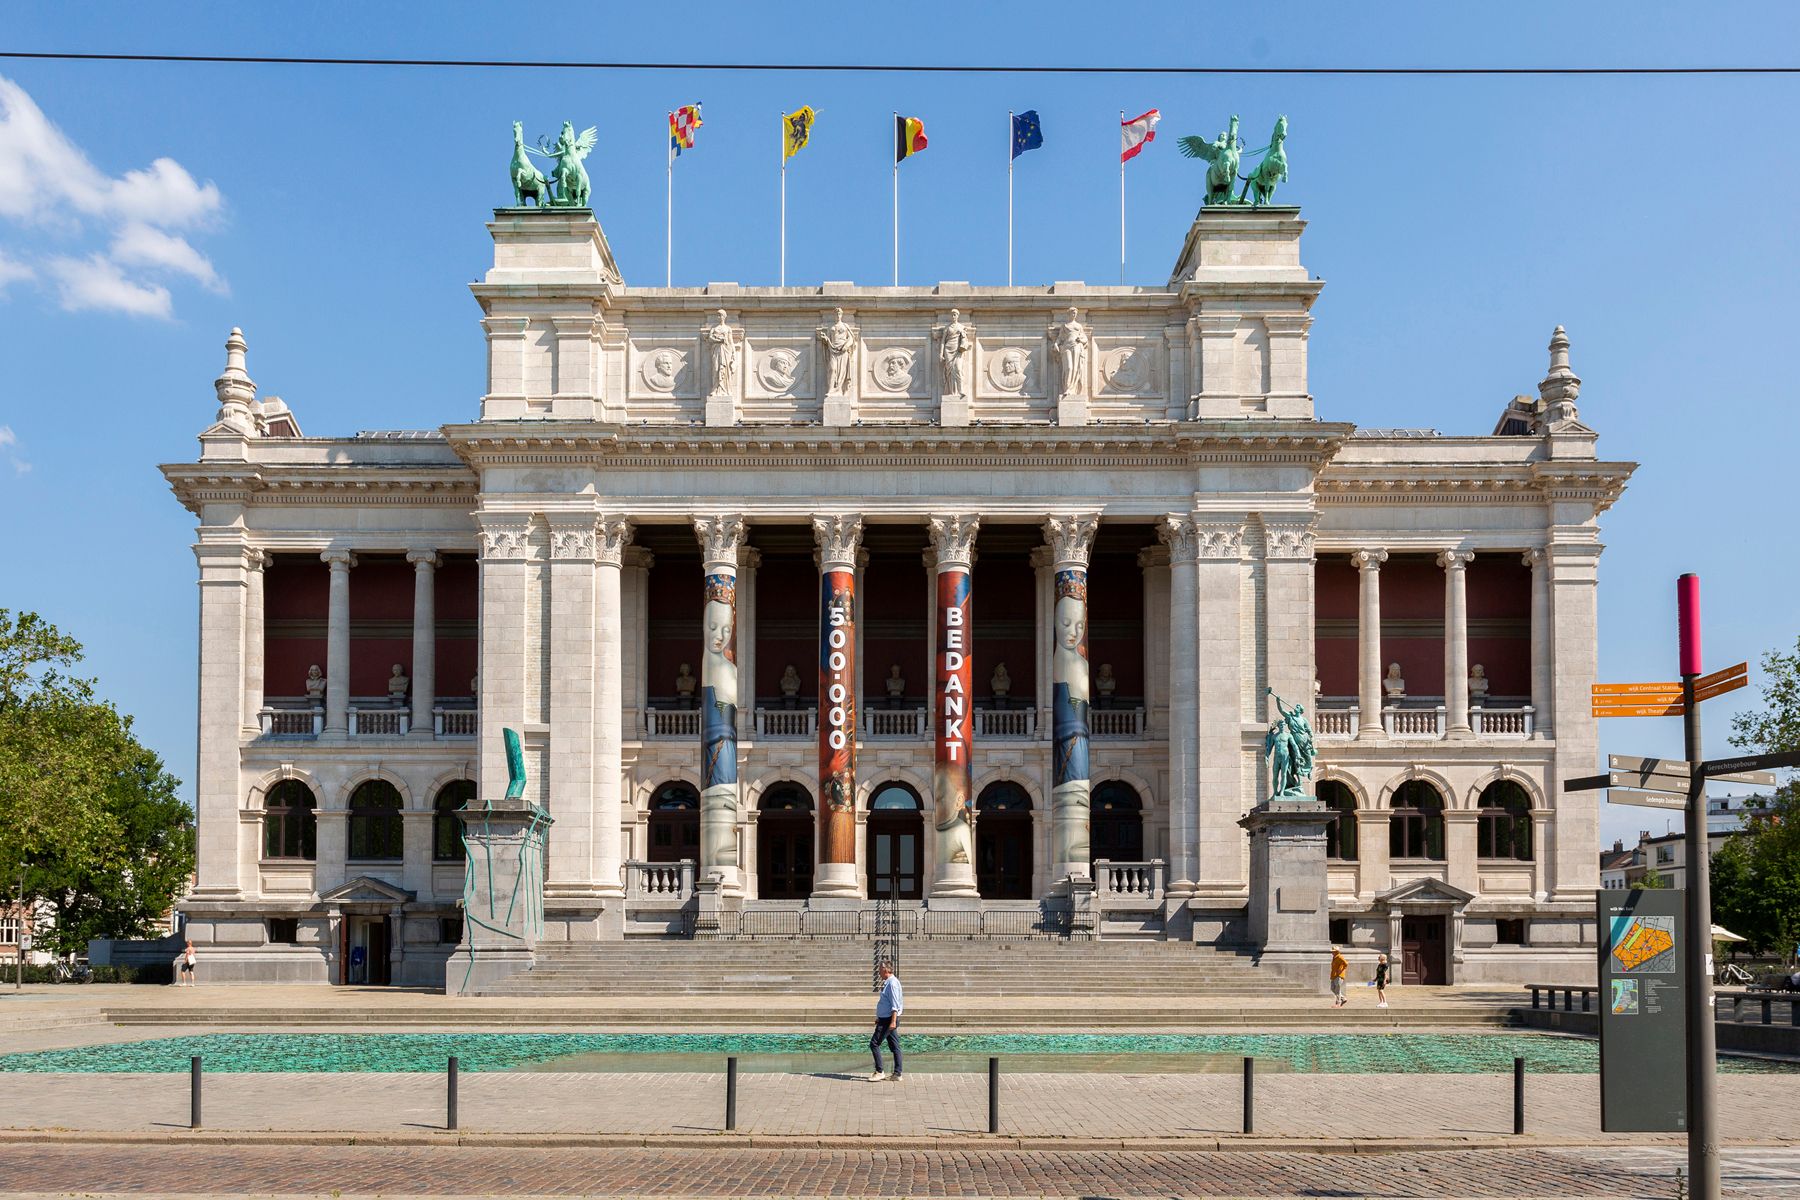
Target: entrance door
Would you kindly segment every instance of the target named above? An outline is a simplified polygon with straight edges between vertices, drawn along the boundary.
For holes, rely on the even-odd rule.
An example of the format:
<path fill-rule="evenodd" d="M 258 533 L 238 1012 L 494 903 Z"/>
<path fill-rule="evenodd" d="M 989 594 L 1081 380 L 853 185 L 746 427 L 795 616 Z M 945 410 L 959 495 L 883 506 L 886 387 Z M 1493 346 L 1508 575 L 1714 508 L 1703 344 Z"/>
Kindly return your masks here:
<path fill-rule="evenodd" d="M 649 805 L 646 860 L 653 863 L 673 863 L 685 860 L 699 861 L 699 795 L 695 789 L 683 782 L 675 782 L 660 788 Z"/>
<path fill-rule="evenodd" d="M 368 951 L 367 982 L 374 986 L 387 986 L 391 983 L 390 940 L 390 922 L 385 916 L 369 919 L 367 938 Z"/>
<path fill-rule="evenodd" d="M 1144 862 L 1143 818 L 1141 801 L 1134 789 L 1121 781 L 1105 781 L 1093 787 L 1090 804 L 1090 860 L 1106 859 L 1110 862 Z"/>
<path fill-rule="evenodd" d="M 1447 983 L 1447 917 L 1443 915 L 1407 915 L 1402 918 L 1402 983 L 1408 985 L 1442 985 Z"/>
<path fill-rule="evenodd" d="M 810 896 L 813 882 L 814 846 L 814 818 L 810 796 L 797 785 L 783 783 L 766 791 L 759 807 L 757 834 L 758 860 L 758 896 L 763 899 L 804 899 Z"/>
<path fill-rule="evenodd" d="M 1018 784 L 1001 780 L 984 789 L 976 804 L 977 818 L 975 829 L 977 886 L 981 896 L 988 899 L 1030 899 L 1032 879 L 1032 827 L 1029 796 Z"/>
<path fill-rule="evenodd" d="M 914 900 L 922 898 L 921 864 L 923 836 L 922 802 L 914 791 L 904 784 L 890 783 L 878 787 L 871 800 L 867 826 L 867 864 L 869 897 Z"/>

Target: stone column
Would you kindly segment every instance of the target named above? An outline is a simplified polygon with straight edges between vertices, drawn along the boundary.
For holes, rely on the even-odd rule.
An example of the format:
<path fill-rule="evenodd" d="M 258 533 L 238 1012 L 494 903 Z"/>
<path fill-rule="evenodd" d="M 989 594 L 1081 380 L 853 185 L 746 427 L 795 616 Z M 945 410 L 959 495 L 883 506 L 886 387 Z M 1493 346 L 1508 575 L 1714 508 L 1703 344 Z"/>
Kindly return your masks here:
<path fill-rule="evenodd" d="M 623 896 L 623 725 L 624 691 L 621 587 L 624 556 L 633 531 L 629 522 L 622 517 L 602 515 L 596 523 L 595 566 L 594 790 L 593 795 L 594 845 L 594 880 L 600 896 Z"/>
<path fill-rule="evenodd" d="M 1351 562 L 1359 571 L 1358 666 L 1359 740 L 1378 740 L 1386 735 L 1381 712 L 1384 699 L 1382 682 L 1383 674 L 1381 630 L 1380 569 L 1389 556 L 1383 549 L 1363 549 L 1351 553 Z"/>
<path fill-rule="evenodd" d="M 1196 788 L 1198 799 L 1196 893 L 1223 898 L 1242 897 L 1246 886 L 1244 835 L 1237 822 L 1257 796 L 1245 796 L 1246 750 L 1243 729 L 1247 717 L 1242 625 L 1244 578 L 1244 516 L 1237 514 L 1195 513 L 1193 518 L 1196 540 L 1195 603 L 1196 713 Z"/>
<path fill-rule="evenodd" d="M 1197 873 L 1197 831 L 1199 816 L 1198 765 L 1198 700 L 1196 640 L 1198 629 L 1196 578 L 1198 548 L 1193 520 L 1185 516 L 1171 515 L 1161 519 L 1156 533 L 1167 548 L 1169 566 L 1168 745 L 1169 779 L 1168 804 L 1172 879 L 1167 890 L 1171 897 L 1192 895 Z"/>
<path fill-rule="evenodd" d="M 245 689 L 244 653 L 248 554 L 239 531 L 201 527 L 195 551 L 199 569 L 200 640 L 199 649 L 197 896 L 225 898 L 239 895 L 245 881 L 240 879 L 239 814 L 245 803 L 240 765 Z M 246 870 L 254 876 L 254 862 Z"/>
<path fill-rule="evenodd" d="M 260 731 L 260 711 L 264 705 L 266 632 L 265 619 L 265 573 L 270 557 L 266 552 L 252 548 L 245 553 L 245 605 L 243 623 L 244 630 L 242 656 L 244 685 L 242 728 L 247 736 L 256 736 Z"/>
<path fill-rule="evenodd" d="M 1553 735 L 1551 700 L 1552 676 L 1550 645 L 1551 637 L 1550 573 L 1545 551 L 1534 548 L 1523 555 L 1523 563 L 1531 569 L 1531 675 L 1530 692 L 1534 715 L 1534 735 L 1541 738 Z"/>
<path fill-rule="evenodd" d="M 329 565 L 327 677 L 324 733 L 343 737 L 348 731 L 347 713 L 350 681 L 350 629 L 349 574 L 356 561 L 349 549 L 334 547 L 323 552 L 320 557 Z"/>
<path fill-rule="evenodd" d="M 933 898 L 978 896 L 974 870 L 973 806 L 971 756 L 974 743 L 971 697 L 973 669 L 971 572 L 979 519 L 973 515 L 932 516 L 928 523 L 935 560 L 936 589 L 932 719 L 935 754 L 933 785 L 935 870 L 931 893 Z"/>
<path fill-rule="evenodd" d="M 1090 835 L 1088 603 L 1088 563 L 1099 520 L 1099 514 L 1051 515 L 1044 524 L 1044 534 L 1051 553 L 1056 597 L 1052 623 L 1053 653 L 1052 690 L 1053 725 L 1052 818 L 1052 880 L 1090 878 Z"/>
<path fill-rule="evenodd" d="M 861 894 L 857 869 L 856 771 L 858 706 L 856 649 L 858 644 L 856 570 L 863 523 L 859 515 L 815 516 L 812 524 L 819 552 L 820 604 L 818 711 L 820 862 L 814 883 L 815 897 L 855 897 Z"/>
<path fill-rule="evenodd" d="M 438 554 L 432 549 L 419 549 L 408 552 L 407 561 L 415 565 L 415 589 L 413 621 L 411 687 L 412 693 L 411 735 L 422 739 L 433 737 L 435 696 L 435 569 L 439 562 Z"/>
<path fill-rule="evenodd" d="M 739 692 L 736 634 L 737 604 L 737 570 L 745 529 L 743 517 L 735 515 L 693 517 L 695 531 L 703 547 L 704 605 L 701 686 L 701 758 L 700 871 L 703 878 L 718 875 L 723 893 L 741 894 L 736 828 L 741 798 L 737 758 L 737 712 Z"/>
<path fill-rule="evenodd" d="M 1470 551 L 1455 549 L 1441 552 L 1436 561 L 1445 570 L 1446 590 L 1445 620 L 1446 636 L 1446 666 L 1445 691 L 1449 734 L 1470 734 L 1468 687 L 1469 664 L 1468 659 L 1466 568 L 1475 555 Z"/>

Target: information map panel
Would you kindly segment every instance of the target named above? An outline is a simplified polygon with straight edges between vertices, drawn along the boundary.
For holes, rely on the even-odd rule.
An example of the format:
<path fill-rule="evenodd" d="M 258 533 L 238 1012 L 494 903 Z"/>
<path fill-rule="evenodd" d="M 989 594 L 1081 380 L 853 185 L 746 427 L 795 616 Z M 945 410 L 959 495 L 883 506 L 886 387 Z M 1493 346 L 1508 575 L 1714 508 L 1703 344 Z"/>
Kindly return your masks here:
<path fill-rule="evenodd" d="M 1610 1132 L 1681 1132 L 1687 1128 L 1685 990 L 1688 985 L 1683 953 L 1685 930 L 1683 893 L 1677 889 L 1606 890 L 1598 893 L 1598 926 L 1600 933 L 1600 1053 L 1603 1130 Z"/>

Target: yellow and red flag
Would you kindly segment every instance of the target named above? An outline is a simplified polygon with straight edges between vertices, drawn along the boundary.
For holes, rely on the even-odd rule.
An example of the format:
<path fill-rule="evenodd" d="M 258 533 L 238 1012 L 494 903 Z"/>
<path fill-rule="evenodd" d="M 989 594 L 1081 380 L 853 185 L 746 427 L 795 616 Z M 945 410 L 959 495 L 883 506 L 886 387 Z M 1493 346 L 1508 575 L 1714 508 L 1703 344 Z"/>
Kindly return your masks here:
<path fill-rule="evenodd" d="M 700 103 L 684 106 L 669 114 L 670 145 L 673 155 L 678 156 L 684 148 L 693 148 L 695 144 L 694 131 L 702 125 Z"/>
<path fill-rule="evenodd" d="M 928 144 L 921 119 L 895 115 L 895 159 L 896 163 L 912 155 L 925 150 Z"/>

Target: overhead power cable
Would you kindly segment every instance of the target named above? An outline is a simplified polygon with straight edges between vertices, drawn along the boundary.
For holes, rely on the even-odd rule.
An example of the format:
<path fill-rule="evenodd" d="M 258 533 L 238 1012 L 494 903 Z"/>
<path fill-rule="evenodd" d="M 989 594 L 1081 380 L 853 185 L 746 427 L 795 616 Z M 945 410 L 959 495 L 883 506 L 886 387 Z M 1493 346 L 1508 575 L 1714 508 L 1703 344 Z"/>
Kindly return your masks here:
<path fill-rule="evenodd" d="M 1800 74 L 1800 66 L 1711 65 L 1707 66 L 1384 66 L 1064 65 L 840 63 L 753 63 L 355 57 L 0 51 L 0 59 L 52 61 L 249 65 L 440 68 L 528 70 L 889 73 L 1054 75 L 1365 76 L 1776 76 Z"/>

